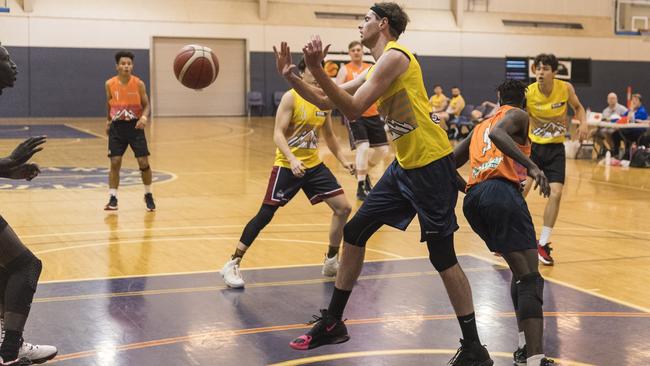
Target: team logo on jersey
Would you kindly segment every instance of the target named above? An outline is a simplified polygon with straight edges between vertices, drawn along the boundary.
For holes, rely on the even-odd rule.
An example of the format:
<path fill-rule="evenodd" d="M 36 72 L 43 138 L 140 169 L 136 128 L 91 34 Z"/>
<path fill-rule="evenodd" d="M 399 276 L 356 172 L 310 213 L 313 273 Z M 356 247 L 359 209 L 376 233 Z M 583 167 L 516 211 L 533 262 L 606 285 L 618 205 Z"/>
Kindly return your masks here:
<path fill-rule="evenodd" d="M 554 109 L 563 107 L 566 103 L 567 102 L 563 101 L 561 102 L 555 103 L 551 105 L 551 108 Z"/>
<path fill-rule="evenodd" d="M 0 179 L 0 190 L 17 190 L 52 189 L 56 190 L 73 189 L 81 189 L 108 188 L 108 168 L 86 167 L 41 167 L 41 172 L 33 181 Z M 120 174 L 120 186 L 142 185 L 140 169 L 132 169 L 122 168 Z M 153 171 L 153 182 L 162 182 L 174 179 L 175 175 L 172 173 L 157 171 Z"/>
<path fill-rule="evenodd" d="M 496 157 L 484 163 L 479 166 L 472 169 L 472 174 L 475 179 L 481 172 L 482 172 L 489 169 L 496 169 L 503 160 L 503 157 Z"/>
<path fill-rule="evenodd" d="M 137 120 L 138 118 L 136 114 L 130 110 L 128 109 L 122 109 L 115 114 L 112 119 L 113 121 L 120 120 L 126 120 L 128 121 L 133 120 Z"/>
<path fill-rule="evenodd" d="M 393 140 L 396 140 L 401 137 L 413 131 L 417 126 L 413 126 L 413 125 L 406 122 L 402 122 L 391 119 L 388 116 L 385 120 L 386 124 L 389 128 L 390 133 Z"/>
<path fill-rule="evenodd" d="M 561 123 L 551 121 L 547 123 L 540 125 L 535 126 L 532 131 L 532 134 L 544 138 L 551 138 L 560 136 L 564 136 L 566 133 L 566 127 Z"/>
<path fill-rule="evenodd" d="M 294 148 L 315 149 L 318 147 L 318 136 L 315 129 L 307 129 L 309 130 L 298 131 L 294 136 L 290 138 L 287 142 L 289 146 Z"/>
<path fill-rule="evenodd" d="M 318 117 L 326 117 L 327 113 L 324 111 L 316 111 L 315 114 Z"/>

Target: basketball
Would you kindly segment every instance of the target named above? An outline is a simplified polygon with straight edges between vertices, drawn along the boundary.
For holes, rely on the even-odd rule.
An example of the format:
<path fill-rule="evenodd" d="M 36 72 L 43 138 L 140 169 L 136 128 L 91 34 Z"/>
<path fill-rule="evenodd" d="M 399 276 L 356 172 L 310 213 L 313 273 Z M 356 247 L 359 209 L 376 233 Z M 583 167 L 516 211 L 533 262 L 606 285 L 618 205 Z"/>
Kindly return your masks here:
<path fill-rule="evenodd" d="M 177 79 L 186 87 L 196 90 L 206 88 L 215 81 L 219 72 L 219 65 L 217 57 L 210 48 L 198 45 L 187 45 L 181 49 L 175 58 L 174 63 L 174 72 Z"/>

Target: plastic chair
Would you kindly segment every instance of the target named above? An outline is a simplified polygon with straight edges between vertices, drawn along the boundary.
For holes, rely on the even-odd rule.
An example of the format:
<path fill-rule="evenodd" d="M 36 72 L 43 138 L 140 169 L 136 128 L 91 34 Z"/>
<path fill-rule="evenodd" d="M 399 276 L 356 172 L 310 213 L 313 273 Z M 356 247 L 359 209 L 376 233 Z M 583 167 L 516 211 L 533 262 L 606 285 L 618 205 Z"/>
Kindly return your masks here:
<path fill-rule="evenodd" d="M 247 103 L 248 117 L 250 117 L 253 109 L 257 108 L 259 112 L 258 112 L 261 117 L 263 115 L 264 107 L 264 103 L 262 93 L 257 91 L 251 91 L 247 93 Z"/>

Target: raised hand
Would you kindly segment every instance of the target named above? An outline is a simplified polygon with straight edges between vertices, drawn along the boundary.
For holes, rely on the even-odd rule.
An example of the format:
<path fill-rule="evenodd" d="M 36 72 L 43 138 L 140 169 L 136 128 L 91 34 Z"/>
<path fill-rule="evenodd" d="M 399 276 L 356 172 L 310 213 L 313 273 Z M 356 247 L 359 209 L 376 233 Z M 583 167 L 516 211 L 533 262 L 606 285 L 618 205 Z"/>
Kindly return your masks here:
<path fill-rule="evenodd" d="M 23 164 L 11 169 L 8 174 L 8 178 L 13 179 L 25 179 L 30 181 L 34 178 L 41 172 L 37 164 L 31 163 L 26 163 L 28 164 Z"/>
<path fill-rule="evenodd" d="M 314 35 L 308 43 L 302 49 L 307 67 L 311 69 L 322 68 L 322 63 L 327 54 L 331 44 L 328 44 L 323 50 L 322 41 L 318 35 Z"/>
<path fill-rule="evenodd" d="M 273 46 L 273 50 L 276 58 L 276 67 L 279 74 L 286 78 L 292 75 L 297 66 L 292 63 L 292 59 L 290 49 L 286 42 L 281 42 L 279 52 L 275 46 Z"/>
<path fill-rule="evenodd" d="M 23 164 L 29 160 L 34 154 L 42 150 L 44 148 L 39 146 L 46 142 L 46 136 L 39 136 L 35 137 L 31 137 L 25 140 L 17 146 L 8 158 L 10 161 L 10 166 L 14 167 Z"/>

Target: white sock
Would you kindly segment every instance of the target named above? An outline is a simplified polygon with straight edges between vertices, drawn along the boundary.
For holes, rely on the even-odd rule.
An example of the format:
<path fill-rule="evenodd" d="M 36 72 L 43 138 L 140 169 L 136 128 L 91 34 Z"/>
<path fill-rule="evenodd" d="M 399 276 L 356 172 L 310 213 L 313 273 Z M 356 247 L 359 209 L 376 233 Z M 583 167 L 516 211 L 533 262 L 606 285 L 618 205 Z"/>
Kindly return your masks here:
<path fill-rule="evenodd" d="M 365 174 L 357 174 L 357 181 L 360 182 L 364 182 L 366 178 L 367 175 Z"/>
<path fill-rule="evenodd" d="M 553 229 L 552 227 L 543 226 L 542 228 L 541 235 L 539 240 L 539 244 L 542 246 L 546 245 L 549 241 L 551 233 Z"/>
<path fill-rule="evenodd" d="M 151 185 L 144 185 L 144 189 L 146 194 L 151 193 Z"/>
<path fill-rule="evenodd" d="M 113 188 L 109 189 L 109 195 L 116 197 L 117 197 L 117 189 L 111 189 Z"/>
<path fill-rule="evenodd" d="M 523 332 L 519 332 L 518 335 L 519 340 L 518 341 L 518 348 L 522 348 L 526 345 L 526 341 L 524 332 L 522 331 Z"/>
<path fill-rule="evenodd" d="M 527 361 L 526 365 L 529 366 L 540 366 L 540 364 L 541 360 L 545 357 L 544 354 L 540 354 L 532 356 L 528 358 L 527 357 Z"/>

